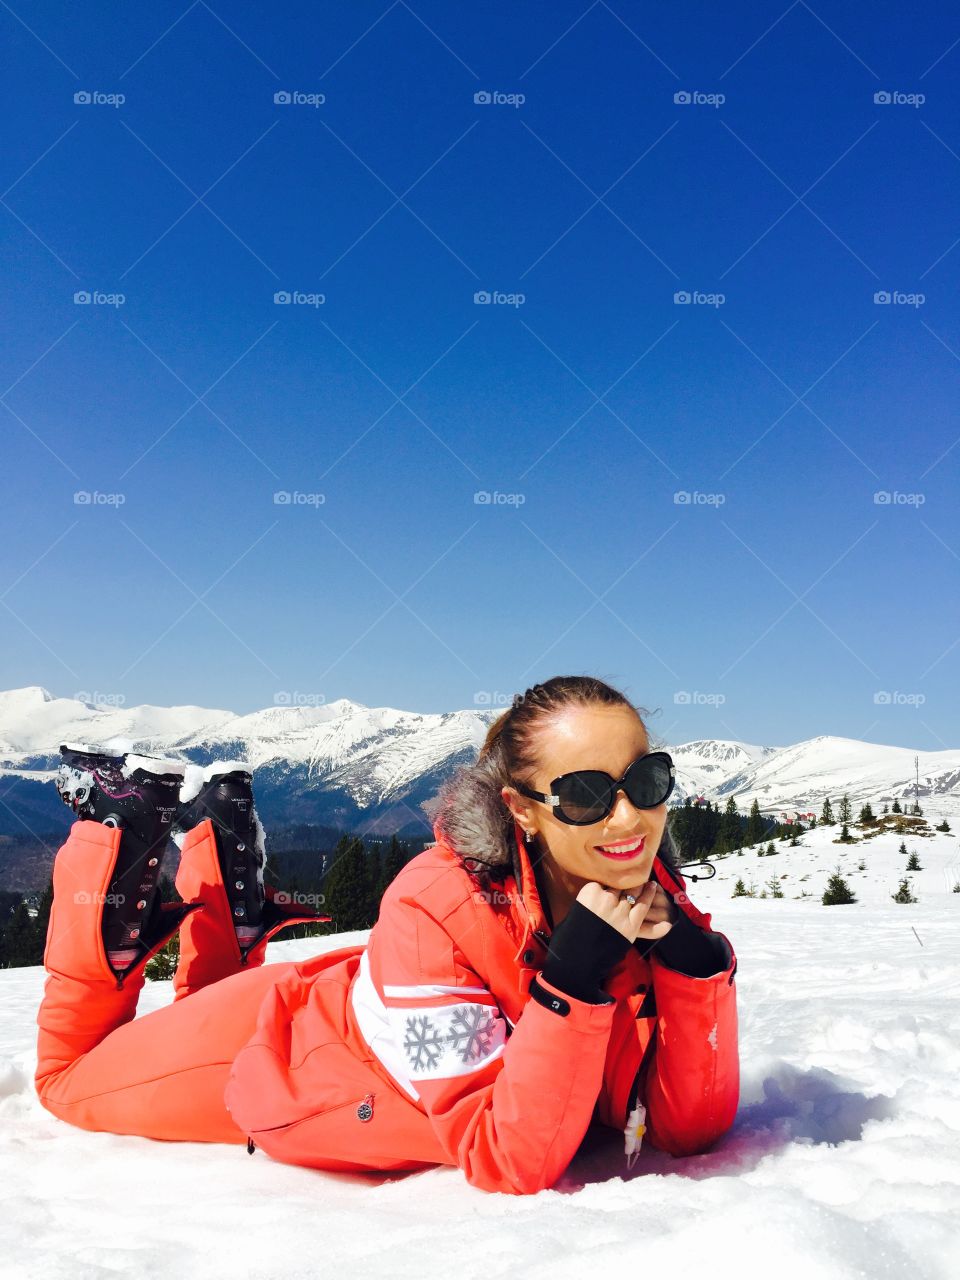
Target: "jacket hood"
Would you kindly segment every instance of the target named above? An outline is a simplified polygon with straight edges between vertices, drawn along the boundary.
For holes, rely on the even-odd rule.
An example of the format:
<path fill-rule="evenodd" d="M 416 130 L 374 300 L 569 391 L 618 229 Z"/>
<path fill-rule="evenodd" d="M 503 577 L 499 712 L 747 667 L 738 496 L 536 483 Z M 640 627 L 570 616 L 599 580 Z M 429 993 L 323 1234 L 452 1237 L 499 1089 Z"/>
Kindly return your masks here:
<path fill-rule="evenodd" d="M 436 839 L 452 848 L 472 871 L 487 872 L 496 880 L 513 873 L 520 883 L 520 872 L 515 853 L 515 819 L 500 797 L 500 786 L 490 765 L 482 760 L 473 765 L 461 767 L 441 787 L 436 801 L 434 831 Z"/>
<path fill-rule="evenodd" d="M 516 849 L 518 839 L 515 820 L 500 796 L 500 784 L 491 765 L 481 759 L 473 765 L 459 768 L 441 787 L 435 803 L 433 827 L 435 838 L 455 850 L 469 870 L 488 875 L 498 880 L 512 874 L 518 884 L 523 880 Z M 678 872 L 679 856 L 667 821 L 657 854 L 671 872 Z"/>

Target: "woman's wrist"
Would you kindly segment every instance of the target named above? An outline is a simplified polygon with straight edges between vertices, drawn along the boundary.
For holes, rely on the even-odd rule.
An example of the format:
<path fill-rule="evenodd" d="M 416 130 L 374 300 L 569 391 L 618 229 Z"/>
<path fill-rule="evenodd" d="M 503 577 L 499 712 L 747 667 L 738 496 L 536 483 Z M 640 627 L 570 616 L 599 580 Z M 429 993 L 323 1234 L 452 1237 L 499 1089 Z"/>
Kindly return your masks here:
<path fill-rule="evenodd" d="M 592 1003 L 607 1002 L 601 986 L 608 974 L 625 955 L 631 944 L 626 936 L 579 901 L 574 901 L 567 914 L 550 939 L 547 959 L 542 972 L 544 978 L 556 988 L 576 998 Z"/>
<path fill-rule="evenodd" d="M 701 929 L 680 909 L 678 918 L 668 933 L 656 941 L 651 949 L 658 958 L 672 968 L 689 976 L 702 977 L 711 976 L 726 969 L 728 961 L 726 944 L 721 936 Z"/>

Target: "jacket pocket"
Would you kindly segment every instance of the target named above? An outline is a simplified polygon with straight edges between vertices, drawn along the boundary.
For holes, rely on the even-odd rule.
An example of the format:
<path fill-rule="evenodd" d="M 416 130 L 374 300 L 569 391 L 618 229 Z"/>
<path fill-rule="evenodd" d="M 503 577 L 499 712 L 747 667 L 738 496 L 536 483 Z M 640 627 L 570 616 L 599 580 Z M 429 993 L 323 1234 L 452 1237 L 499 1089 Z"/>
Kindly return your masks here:
<path fill-rule="evenodd" d="M 256 1041 L 245 1046 L 233 1062 L 224 1099 L 235 1122 L 254 1144 L 277 1161 L 321 1169 L 343 1171 L 420 1169 L 446 1160 L 425 1114 L 385 1082 L 370 1062 L 357 1056 L 341 1039 L 313 1047 L 294 1067 L 270 1045 Z"/>
<path fill-rule="evenodd" d="M 251 1136 L 278 1131 L 305 1120 L 359 1105 L 367 1094 L 377 1090 L 377 1083 L 367 1067 L 354 1055 L 343 1041 L 331 1041 L 315 1046 L 295 1066 L 269 1042 L 253 1041 L 243 1047 L 234 1059 L 225 1091 L 225 1103 L 236 1123 Z"/>

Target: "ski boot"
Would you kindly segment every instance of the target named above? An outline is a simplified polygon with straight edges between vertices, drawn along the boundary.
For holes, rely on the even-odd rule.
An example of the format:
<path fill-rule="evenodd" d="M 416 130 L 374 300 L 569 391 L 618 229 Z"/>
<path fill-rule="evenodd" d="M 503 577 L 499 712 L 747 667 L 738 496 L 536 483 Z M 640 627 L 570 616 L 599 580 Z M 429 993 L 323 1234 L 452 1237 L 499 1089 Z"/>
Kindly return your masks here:
<path fill-rule="evenodd" d="M 121 831 L 114 865 L 110 871 L 107 891 L 103 895 L 100 931 L 107 962 L 120 987 L 127 976 L 171 938 L 187 915 L 201 907 L 203 903 L 162 903 L 159 894 L 159 878 L 164 854 L 179 804 L 179 793 L 185 767 L 179 763 L 135 754 L 110 754 L 82 744 L 63 744 L 56 785 L 62 800 L 73 809 L 79 819 Z"/>
<path fill-rule="evenodd" d="M 208 905 L 207 911 L 187 922 L 181 941 L 181 961 L 174 981 L 175 999 L 247 966 L 255 967 L 263 962 L 267 942 L 282 928 L 293 924 L 329 922 L 332 918 L 293 900 L 292 896 L 264 883 L 265 835 L 254 805 L 251 774 L 244 764 L 217 762 L 205 768 L 193 765 L 184 782 L 174 838 L 181 846 L 181 860 L 175 884 L 182 897 L 200 895 Z"/>

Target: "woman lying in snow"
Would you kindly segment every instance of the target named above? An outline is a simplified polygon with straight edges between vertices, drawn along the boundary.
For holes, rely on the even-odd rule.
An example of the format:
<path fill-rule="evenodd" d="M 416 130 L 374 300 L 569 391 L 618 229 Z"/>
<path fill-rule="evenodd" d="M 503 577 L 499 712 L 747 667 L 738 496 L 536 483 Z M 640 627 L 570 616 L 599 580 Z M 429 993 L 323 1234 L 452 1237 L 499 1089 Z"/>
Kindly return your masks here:
<path fill-rule="evenodd" d="M 532 1194 L 561 1177 L 593 1121 L 623 1130 L 629 1165 L 642 1141 L 677 1155 L 700 1153 L 731 1127 L 738 1106 L 739 1078 L 734 951 L 688 900 L 666 821 L 675 772 L 668 754 L 651 751 L 643 719 L 622 693 L 590 677 L 558 677 L 527 690 L 490 728 L 476 764 L 459 770 L 440 792 L 432 846 L 410 861 L 387 888 L 370 940 L 295 963 L 262 964 L 267 940 L 286 924 L 325 917 L 294 908 L 262 881 L 263 836 L 243 766 L 214 765 L 184 782 L 184 766 L 135 756 L 113 758 L 65 747 L 59 787 L 79 815 L 54 863 L 54 896 L 44 961 L 49 974 L 40 1011 L 36 1089 L 47 1110 L 79 1127 L 170 1140 L 246 1143 L 281 1161 L 332 1170 L 414 1170 L 438 1164 L 459 1166 L 470 1184 L 491 1191 Z M 173 1004 L 134 1020 L 145 963 L 180 928 Z M 156 881 L 171 826 L 178 830 L 182 856 L 175 883 L 183 904 L 160 904 Z"/>

